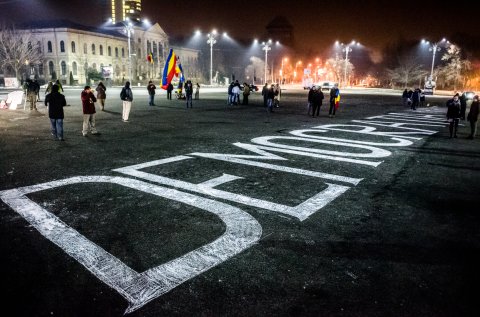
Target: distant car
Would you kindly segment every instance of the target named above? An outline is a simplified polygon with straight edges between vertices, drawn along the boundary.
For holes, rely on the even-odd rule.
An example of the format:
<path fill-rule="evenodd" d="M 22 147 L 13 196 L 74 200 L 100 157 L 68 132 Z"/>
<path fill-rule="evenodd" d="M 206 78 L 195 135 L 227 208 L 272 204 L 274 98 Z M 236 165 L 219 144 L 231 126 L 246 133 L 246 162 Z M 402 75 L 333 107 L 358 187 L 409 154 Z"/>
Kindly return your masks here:
<path fill-rule="evenodd" d="M 338 82 L 327 81 L 320 83 L 320 85 L 319 85 L 322 92 L 330 92 L 330 90 L 336 86 L 338 86 Z"/>
<path fill-rule="evenodd" d="M 474 95 L 475 97 L 475 92 L 469 91 L 465 91 L 467 92 L 463 92 L 463 95 L 465 95 L 466 100 L 473 100 Z"/>
<path fill-rule="evenodd" d="M 254 91 L 255 92 L 259 90 L 258 86 L 254 85 L 255 84 L 251 84 L 249 85 L 250 91 Z"/>

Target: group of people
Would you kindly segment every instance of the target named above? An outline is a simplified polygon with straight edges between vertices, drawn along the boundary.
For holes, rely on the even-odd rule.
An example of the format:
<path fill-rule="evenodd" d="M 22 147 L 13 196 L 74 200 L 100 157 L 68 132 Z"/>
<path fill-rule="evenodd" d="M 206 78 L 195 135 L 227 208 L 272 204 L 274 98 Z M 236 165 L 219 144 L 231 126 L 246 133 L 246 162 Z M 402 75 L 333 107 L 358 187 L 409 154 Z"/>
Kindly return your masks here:
<path fill-rule="evenodd" d="M 319 86 L 313 84 L 309 91 L 308 96 L 308 108 L 307 115 L 311 115 L 312 117 L 319 116 L 320 110 L 323 100 L 325 97 Z M 339 105 L 340 92 L 336 85 L 330 89 L 329 94 L 329 117 L 334 118 Z"/>
<path fill-rule="evenodd" d="M 241 93 L 243 96 L 243 100 L 241 104 L 244 105 L 248 105 L 249 101 L 250 90 L 250 86 L 246 83 L 244 81 L 243 86 L 241 85 L 240 84 L 238 80 L 235 80 L 235 82 L 231 82 L 229 86 L 227 91 L 228 95 L 227 102 L 228 105 L 239 105 L 240 103 L 240 97 Z"/>
<path fill-rule="evenodd" d="M 405 89 L 402 94 L 403 103 L 405 106 L 409 106 L 412 110 L 416 110 L 417 107 L 425 107 L 426 99 L 425 94 L 420 88 L 416 88 L 413 90 L 409 90 Z"/>
<path fill-rule="evenodd" d="M 278 108 L 280 104 L 281 95 L 282 95 L 280 86 L 277 82 L 277 84 L 271 84 L 270 88 L 267 83 L 265 83 L 265 84 L 262 89 L 262 94 L 264 102 L 264 106 L 267 107 L 268 112 L 273 112 L 273 107 Z"/>
<path fill-rule="evenodd" d="M 463 103 L 460 96 L 457 92 L 452 98 L 448 100 L 446 104 L 447 108 L 447 112 L 446 116 L 449 123 L 450 138 L 457 138 L 458 125 L 460 120 L 465 120 L 466 106 L 466 99 Z M 471 104 L 469 113 L 466 118 L 470 124 L 470 134 L 467 139 L 474 139 L 476 135 L 476 131 L 479 114 L 479 107 L 480 103 L 478 95 L 475 95 Z"/>

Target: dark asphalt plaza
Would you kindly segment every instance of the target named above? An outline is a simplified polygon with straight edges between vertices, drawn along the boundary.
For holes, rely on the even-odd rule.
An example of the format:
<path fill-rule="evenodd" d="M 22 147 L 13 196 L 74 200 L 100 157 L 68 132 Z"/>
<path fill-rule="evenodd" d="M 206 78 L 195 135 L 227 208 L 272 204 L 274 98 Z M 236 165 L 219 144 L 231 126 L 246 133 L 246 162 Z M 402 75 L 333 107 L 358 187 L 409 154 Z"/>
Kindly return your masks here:
<path fill-rule="evenodd" d="M 146 88 L 135 88 L 130 123 L 121 122 L 120 88 L 108 88 L 105 112 L 96 111 L 98 135 L 81 136 L 80 89 L 67 89 L 65 93 L 70 106 L 65 108 L 65 142 L 52 141 L 46 107 L 39 102 L 39 112 L 0 110 L 0 239 L 2 283 L 2 307 L 11 316 L 190 316 L 479 316 L 480 139 L 468 140 L 469 124 L 462 120 L 458 139 L 450 139 L 445 120 L 447 97 L 428 97 L 429 106 L 414 112 L 402 106 L 400 96 L 383 91 L 345 90 L 337 116 L 330 119 L 325 101 L 318 118 L 306 116 L 306 91 L 287 87 L 282 96 L 281 107 L 268 114 L 258 92 L 250 96 L 250 105 L 226 106 L 226 92 L 201 88 L 199 101 L 194 100 L 192 109 L 186 109 L 184 101 L 167 99 L 164 92 L 158 93 L 154 107 L 148 107 Z"/>

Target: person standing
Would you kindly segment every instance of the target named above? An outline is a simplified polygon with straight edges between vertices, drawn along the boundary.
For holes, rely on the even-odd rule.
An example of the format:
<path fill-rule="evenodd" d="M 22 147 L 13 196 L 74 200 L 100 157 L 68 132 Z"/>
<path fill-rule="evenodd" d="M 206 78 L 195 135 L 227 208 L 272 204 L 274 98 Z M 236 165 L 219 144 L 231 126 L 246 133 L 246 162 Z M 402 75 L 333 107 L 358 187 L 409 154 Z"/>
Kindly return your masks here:
<path fill-rule="evenodd" d="M 265 83 L 265 84 L 262 89 L 262 94 L 265 108 L 267 105 L 268 107 L 268 93 L 269 89 L 268 87 L 268 83 Z"/>
<path fill-rule="evenodd" d="M 308 108 L 307 115 L 310 115 L 311 110 L 312 112 L 313 102 L 313 96 L 315 93 L 316 86 L 314 85 L 311 86 L 308 93 Z"/>
<path fill-rule="evenodd" d="M 52 92 L 53 82 L 51 81 L 49 81 L 47 87 L 45 91 L 45 96 L 50 93 Z"/>
<path fill-rule="evenodd" d="M 457 133 L 460 116 L 461 110 L 461 104 L 459 98 L 459 93 L 455 94 L 453 98 L 447 101 L 447 119 L 449 123 L 449 126 L 450 138 L 454 137 L 457 138 Z"/>
<path fill-rule="evenodd" d="M 92 134 L 98 134 L 95 125 L 95 112 L 96 114 L 95 107 L 96 98 L 90 86 L 85 86 L 85 87 L 81 94 L 82 105 L 83 115 L 83 121 L 82 134 L 84 137 L 87 136 L 88 131 Z"/>
<path fill-rule="evenodd" d="M 314 118 L 315 112 L 317 117 L 319 116 L 320 108 L 321 108 L 324 97 L 324 95 L 322 91 L 321 91 L 318 86 L 317 89 L 314 90 L 314 93 L 312 97 L 313 107 L 312 118 L 313 116 Z"/>
<path fill-rule="evenodd" d="M 268 105 L 267 111 L 271 112 L 275 112 L 273 110 L 274 104 L 275 90 L 274 92 L 275 86 L 273 83 L 269 89 L 268 88 L 266 93 L 267 99 L 267 107 Z"/>
<path fill-rule="evenodd" d="M 193 99 L 198 100 L 199 100 L 199 93 L 200 85 L 197 83 L 196 82 L 195 89 L 195 98 Z"/>
<path fill-rule="evenodd" d="M 185 84 L 186 105 L 187 108 L 192 108 L 192 102 L 193 90 L 193 86 L 191 80 L 187 80 Z"/>
<path fill-rule="evenodd" d="M 408 93 L 407 89 L 405 89 L 402 94 L 403 105 L 406 106 L 407 106 L 408 102 L 407 104 L 408 98 Z"/>
<path fill-rule="evenodd" d="M 167 99 L 170 100 L 172 99 L 172 92 L 174 88 L 172 83 L 169 83 L 167 86 Z"/>
<path fill-rule="evenodd" d="M 39 85 L 36 82 L 29 79 L 27 79 L 25 85 L 26 85 L 27 99 L 30 103 L 30 110 L 37 110 L 36 104 L 37 98 L 37 93 L 39 89 Z"/>
<path fill-rule="evenodd" d="M 51 133 L 54 139 L 57 140 L 64 141 L 63 134 L 63 125 L 64 113 L 63 109 L 66 105 L 66 101 L 64 95 L 60 94 L 56 85 L 52 85 L 52 92 L 45 96 L 45 104 L 48 108 L 49 117 L 51 125 Z"/>
<path fill-rule="evenodd" d="M 152 83 L 154 82 L 150 81 L 149 82 L 147 86 L 147 90 L 149 95 L 149 106 L 155 106 L 154 102 L 155 92 L 156 86 Z"/>
<path fill-rule="evenodd" d="M 129 120 L 129 115 L 131 108 L 133 99 L 133 95 L 132 91 L 130 87 L 130 83 L 131 82 L 127 81 L 122 89 L 120 95 L 120 99 L 121 97 L 123 107 L 122 114 L 122 118 L 123 122 L 128 122 Z"/>
<path fill-rule="evenodd" d="M 413 93 L 412 96 L 411 100 L 412 98 L 411 108 L 412 110 L 416 110 L 420 103 L 420 89 L 418 88 L 416 88 Z"/>
<path fill-rule="evenodd" d="M 476 130 L 479 113 L 479 103 L 480 105 L 479 96 L 475 95 L 472 102 L 467 118 L 470 124 L 471 132 L 468 138 L 469 139 L 474 139 L 476 134 Z"/>
<path fill-rule="evenodd" d="M 99 102 L 101 107 L 101 111 L 105 111 L 104 110 L 106 95 L 106 88 L 102 81 L 100 81 L 97 86 L 96 88 L 97 94 L 97 99 Z"/>
<path fill-rule="evenodd" d="M 63 87 L 60 81 L 57 79 L 55 83 L 59 88 L 58 88 L 60 93 L 63 93 L 64 91 Z"/>
<path fill-rule="evenodd" d="M 248 84 L 244 82 L 243 95 L 243 100 L 242 104 L 244 105 L 248 105 L 248 100 L 250 93 L 250 88 Z"/>
<path fill-rule="evenodd" d="M 337 97 L 339 97 L 340 93 L 338 88 L 336 85 L 330 89 L 330 97 L 329 101 L 330 105 L 329 110 L 329 116 L 330 118 L 335 117 L 336 110 L 338 106 L 337 103 Z"/>

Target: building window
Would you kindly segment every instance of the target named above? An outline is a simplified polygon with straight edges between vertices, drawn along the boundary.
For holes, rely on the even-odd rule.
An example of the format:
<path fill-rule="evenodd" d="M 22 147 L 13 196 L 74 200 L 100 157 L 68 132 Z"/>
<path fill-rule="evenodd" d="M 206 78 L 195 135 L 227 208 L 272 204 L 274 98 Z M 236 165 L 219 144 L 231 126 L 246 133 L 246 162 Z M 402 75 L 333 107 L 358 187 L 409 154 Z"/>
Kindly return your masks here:
<path fill-rule="evenodd" d="M 43 76 L 44 73 L 43 64 L 39 64 L 38 67 L 38 71 L 40 76 Z"/>
<path fill-rule="evenodd" d="M 54 64 L 51 60 L 48 65 L 49 69 L 49 75 L 52 76 L 54 72 Z"/>
<path fill-rule="evenodd" d="M 63 40 L 61 41 L 60 42 L 60 50 L 63 54 L 65 51 L 65 45 Z"/>
<path fill-rule="evenodd" d="M 37 50 L 40 55 L 42 52 L 41 43 L 39 40 L 37 43 Z"/>
<path fill-rule="evenodd" d="M 61 75 L 65 76 L 66 74 L 66 65 L 65 61 L 62 61 L 61 64 Z"/>
<path fill-rule="evenodd" d="M 52 51 L 52 42 L 50 41 L 48 41 L 47 45 L 47 49 L 48 53 L 52 53 L 53 49 Z"/>
<path fill-rule="evenodd" d="M 100 45 L 99 48 L 99 54 L 103 56 L 103 45 Z"/>
<path fill-rule="evenodd" d="M 87 54 L 87 45 L 85 42 L 84 47 L 84 54 Z"/>
<path fill-rule="evenodd" d="M 71 52 L 74 53 L 76 52 L 76 48 L 75 43 L 73 40 L 71 43 Z"/>
<path fill-rule="evenodd" d="M 109 45 L 107 51 L 108 49 L 108 56 L 112 56 L 112 51 L 110 46 Z"/>
<path fill-rule="evenodd" d="M 115 49 L 115 57 L 119 58 L 117 57 L 119 57 L 119 52 L 117 46 Z"/>
<path fill-rule="evenodd" d="M 92 50 L 92 54 L 95 55 L 95 44 L 92 44 L 91 48 Z"/>
<path fill-rule="evenodd" d="M 74 62 L 72 64 L 72 71 L 74 76 L 78 75 L 77 74 L 77 64 L 78 63 Z"/>
<path fill-rule="evenodd" d="M 125 50 L 126 49 L 122 48 L 122 58 L 126 57 L 125 56 Z"/>

